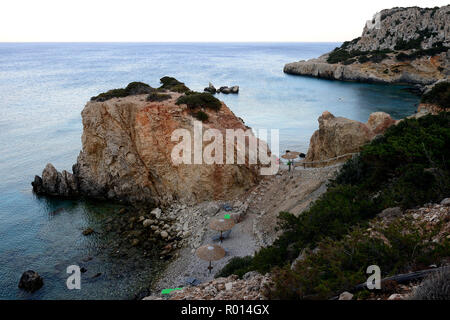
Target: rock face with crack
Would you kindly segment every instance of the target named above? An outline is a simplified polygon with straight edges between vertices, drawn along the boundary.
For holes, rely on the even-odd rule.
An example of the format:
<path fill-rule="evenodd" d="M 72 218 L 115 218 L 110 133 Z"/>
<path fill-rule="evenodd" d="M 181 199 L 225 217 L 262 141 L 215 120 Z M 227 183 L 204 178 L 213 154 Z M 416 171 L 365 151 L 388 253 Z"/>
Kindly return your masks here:
<path fill-rule="evenodd" d="M 112 98 L 105 101 L 89 101 L 82 112 L 83 129 L 82 149 L 73 168 L 73 174 L 64 171 L 60 173 L 50 164 L 47 165 L 41 177 L 37 176 L 32 184 L 35 193 L 57 196 L 83 196 L 91 198 L 108 199 L 132 203 L 167 204 L 176 199 L 188 203 L 195 203 L 200 201 L 232 198 L 241 193 L 257 182 L 258 174 L 256 166 L 250 166 L 247 160 L 245 164 L 174 164 L 171 157 L 173 148 L 183 140 L 172 141 L 172 133 L 177 129 L 183 129 L 191 134 L 192 150 L 194 150 L 194 111 L 184 104 L 175 104 L 182 93 L 167 91 L 171 98 L 163 101 L 148 102 L 145 95 L 135 95 L 119 98 Z M 221 132 L 225 141 L 225 129 L 247 129 L 246 125 L 222 102 L 219 110 L 201 108 L 208 116 L 208 120 L 202 123 L 203 131 L 213 127 Z M 205 141 L 203 145 L 202 152 L 207 148 L 210 141 Z M 225 162 L 225 150 L 222 156 Z"/>
<path fill-rule="evenodd" d="M 381 112 L 376 112 L 371 114 L 367 123 L 365 123 L 340 117 L 336 117 L 326 110 L 318 119 L 319 125 L 319 129 L 312 135 L 308 152 L 305 161 L 309 162 L 326 160 L 349 154 L 358 152 L 362 146 L 370 141 L 376 136 L 383 133 L 387 128 L 396 123 L 387 113 Z M 337 159 L 335 162 L 344 161 L 349 158 L 342 158 L 342 160 Z M 327 165 L 335 163 L 332 161 L 323 164 Z"/>

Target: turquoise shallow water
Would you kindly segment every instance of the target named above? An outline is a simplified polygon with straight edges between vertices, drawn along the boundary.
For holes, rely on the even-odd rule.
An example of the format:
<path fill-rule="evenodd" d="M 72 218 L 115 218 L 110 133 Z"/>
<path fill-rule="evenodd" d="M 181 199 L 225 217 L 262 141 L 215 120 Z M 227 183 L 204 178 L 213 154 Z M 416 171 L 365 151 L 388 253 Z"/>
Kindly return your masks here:
<path fill-rule="evenodd" d="M 386 111 L 396 119 L 414 113 L 419 98 L 403 90 L 403 86 L 394 86 L 347 83 L 287 75 L 282 72 L 285 63 L 318 56 L 336 47 L 337 43 L 261 43 L 157 44 L 137 43 L 43 44 L 0 44 L 0 299 L 41 299 L 76 298 L 80 299 L 131 298 L 151 280 L 151 263 L 142 265 L 138 260 L 128 263 L 108 256 L 103 249 L 109 240 L 99 237 L 82 237 L 81 232 L 85 227 L 100 225 L 105 218 L 118 210 L 113 205 L 105 204 L 53 200 L 34 197 L 30 184 L 35 174 L 40 174 L 46 163 L 51 162 L 59 169 L 70 169 L 80 151 L 82 127 L 80 113 L 86 101 L 92 96 L 109 89 L 123 86 L 132 81 L 142 81 L 157 87 L 159 78 L 168 74 L 186 83 L 191 89 L 201 90 L 211 81 L 215 86 L 240 85 L 240 95 L 219 95 L 235 113 L 253 128 L 280 129 L 280 150 L 290 149 L 306 152 L 311 134 L 317 127 L 317 117 L 324 111 L 365 122 L 372 111 Z M 86 277 L 101 271 L 102 277 L 84 281 L 81 291 L 68 291 L 65 286 L 65 268 L 70 264 L 81 264 L 86 256 L 95 257 L 89 264 Z M 33 269 L 44 275 L 45 287 L 33 294 L 25 294 L 16 287 L 22 271 Z M 53 216 L 52 211 L 62 207 L 66 209 Z"/>

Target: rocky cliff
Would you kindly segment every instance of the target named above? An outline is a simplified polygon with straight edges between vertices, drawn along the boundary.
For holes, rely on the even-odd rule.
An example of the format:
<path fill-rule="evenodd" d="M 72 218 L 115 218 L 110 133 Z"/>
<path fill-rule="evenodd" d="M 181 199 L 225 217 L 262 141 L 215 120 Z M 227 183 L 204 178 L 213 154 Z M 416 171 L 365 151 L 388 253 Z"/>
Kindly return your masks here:
<path fill-rule="evenodd" d="M 358 152 L 362 146 L 370 141 L 376 136 L 383 133 L 388 128 L 397 122 L 384 112 L 376 112 L 371 114 L 367 123 L 365 123 L 340 117 L 336 117 L 326 110 L 318 119 L 319 125 L 319 129 L 315 131 L 310 140 L 309 148 L 305 160 L 306 162 L 321 161 L 327 160 L 341 156 Z M 324 162 L 323 165 L 329 165 L 338 162 L 342 162 L 349 158 L 345 158 Z"/>
<path fill-rule="evenodd" d="M 450 74 L 450 23 L 450 5 L 441 7 L 425 8 L 412 7 L 408 8 L 395 8 L 382 11 L 376 15 L 372 21 L 367 22 L 361 37 L 345 42 L 333 51 L 315 59 L 290 63 L 286 64 L 284 68 L 285 73 L 340 80 L 387 83 L 410 83 L 424 85 L 430 84 L 442 79 L 448 78 Z"/>
<path fill-rule="evenodd" d="M 83 196 L 91 198 L 108 199 L 129 202 L 140 202 L 156 204 L 166 204 L 174 200 L 190 203 L 206 200 L 231 198 L 244 191 L 257 182 L 257 171 L 254 166 L 229 164 L 173 164 L 171 157 L 172 148 L 180 141 L 172 141 L 171 136 L 175 129 L 186 129 L 194 138 L 195 109 L 201 109 L 207 119 L 203 123 L 203 131 L 209 128 L 219 129 L 225 138 L 225 129 L 246 129 L 245 124 L 231 112 L 227 106 L 216 99 L 219 106 L 216 110 L 201 107 L 195 108 L 176 102 L 183 93 L 166 90 L 164 93 L 154 92 L 149 95 L 136 94 L 118 98 L 110 97 L 99 99 L 95 97 L 87 103 L 82 113 L 83 128 L 82 149 L 73 168 L 73 174 L 65 171 L 59 173 L 51 164 L 47 165 L 41 177 L 37 176 L 32 184 L 35 193 L 59 196 Z M 208 142 L 203 142 L 203 151 Z"/>

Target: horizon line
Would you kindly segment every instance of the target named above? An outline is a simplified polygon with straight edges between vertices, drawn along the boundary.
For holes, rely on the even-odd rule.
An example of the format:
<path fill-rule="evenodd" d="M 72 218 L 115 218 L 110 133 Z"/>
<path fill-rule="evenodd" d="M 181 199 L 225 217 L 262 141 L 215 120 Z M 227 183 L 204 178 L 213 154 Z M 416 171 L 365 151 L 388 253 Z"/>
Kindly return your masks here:
<path fill-rule="evenodd" d="M 173 43 L 171 44 L 182 43 L 206 43 L 204 44 L 213 43 L 340 43 L 345 41 L 279 41 L 276 40 L 272 41 L 0 41 L 0 44 L 9 44 L 7 43 L 15 44 L 13 43 L 20 44 L 33 43 L 37 44 L 50 43 L 149 43 L 168 44 Z"/>

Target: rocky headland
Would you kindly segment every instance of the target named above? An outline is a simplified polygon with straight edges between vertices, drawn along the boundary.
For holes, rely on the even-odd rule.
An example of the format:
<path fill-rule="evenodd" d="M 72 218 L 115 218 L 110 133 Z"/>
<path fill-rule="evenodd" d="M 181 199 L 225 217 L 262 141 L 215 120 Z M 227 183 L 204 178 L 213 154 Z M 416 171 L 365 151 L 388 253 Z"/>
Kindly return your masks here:
<path fill-rule="evenodd" d="M 142 203 L 156 205 L 167 205 L 175 201 L 191 204 L 209 200 L 229 199 L 242 193 L 257 182 L 258 176 L 256 166 L 231 164 L 174 164 L 171 158 L 171 151 L 180 142 L 171 140 L 172 133 L 177 129 L 186 129 L 194 139 L 194 121 L 201 119 L 204 131 L 210 128 L 218 129 L 225 137 L 225 129 L 248 129 L 241 119 L 235 116 L 227 106 L 207 93 L 194 93 L 175 79 L 167 77 L 161 79 L 162 85 L 158 90 L 141 83 L 133 83 L 124 89 L 115 89 L 92 98 L 86 105 L 82 112 L 83 130 L 81 151 L 71 173 L 65 171 L 59 172 L 49 163 L 45 168 L 41 177 L 37 176 L 32 184 L 36 194 L 69 197 L 83 197 L 119 201 L 127 203 Z M 202 154 L 208 143 L 203 143 Z"/>
<path fill-rule="evenodd" d="M 431 84 L 442 79 L 448 79 L 450 72 L 450 26 L 448 22 L 450 18 L 450 5 L 441 7 L 429 8 L 410 7 L 406 8 L 396 8 L 384 10 L 375 15 L 373 21 L 368 21 L 360 37 L 343 43 L 342 46 L 316 59 L 285 64 L 284 72 L 290 74 L 316 77 L 320 78 L 375 83 L 403 83 L 416 84 L 422 86 Z"/>

